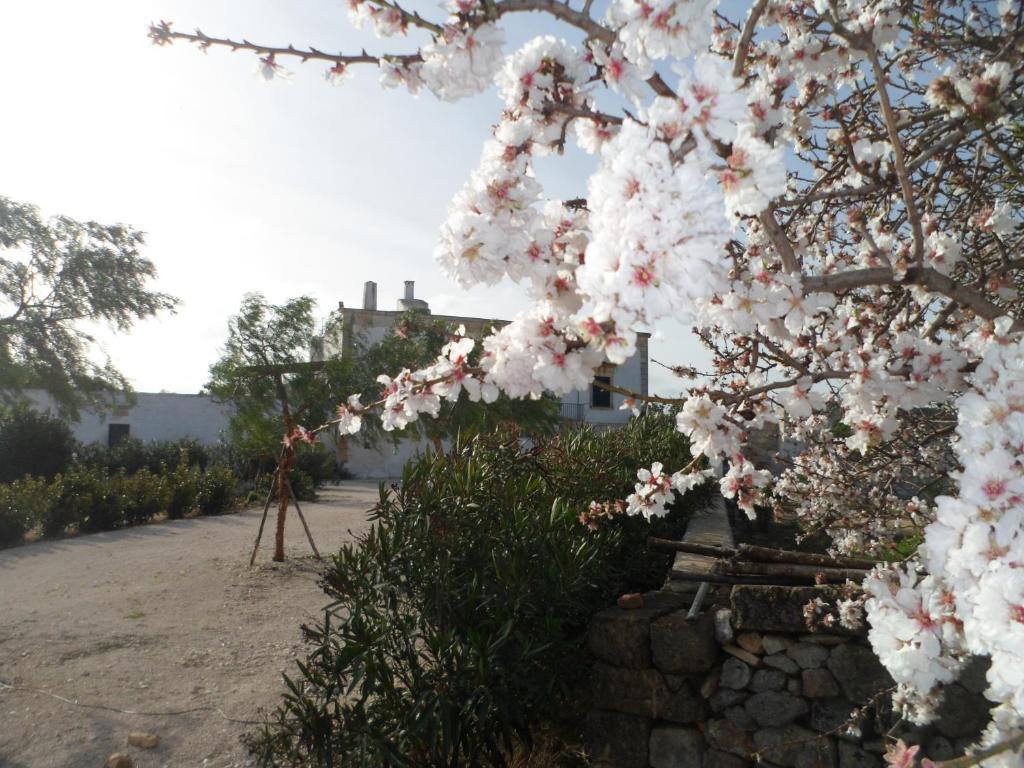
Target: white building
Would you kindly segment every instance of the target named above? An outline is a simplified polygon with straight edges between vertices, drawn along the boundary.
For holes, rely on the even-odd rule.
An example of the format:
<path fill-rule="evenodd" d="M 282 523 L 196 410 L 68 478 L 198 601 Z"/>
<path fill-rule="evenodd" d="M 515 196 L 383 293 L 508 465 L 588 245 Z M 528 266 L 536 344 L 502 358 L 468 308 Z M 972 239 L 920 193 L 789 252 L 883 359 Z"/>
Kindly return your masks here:
<path fill-rule="evenodd" d="M 414 281 L 405 281 L 403 298 L 399 299 L 394 310 L 377 309 L 377 284 L 371 281 L 364 284 L 363 300 L 361 308 L 351 308 L 339 303 L 331 319 L 342 329 L 329 349 L 318 349 L 315 354 L 325 355 L 345 354 L 357 340 L 366 345 L 378 344 L 394 327 L 404 313 L 411 310 L 430 313 L 428 302 L 414 298 Z M 355 440 L 339 445 L 339 458 L 352 473 L 359 477 L 393 477 L 399 474 L 405 462 L 428 446 L 411 441 L 403 441 L 397 449 L 390 445 L 383 445 L 378 448 L 363 448 Z M 620 409 L 625 397 L 593 385 L 588 389 L 565 394 L 561 401 L 561 416 L 568 421 L 581 422 L 603 427 L 621 426 L 629 420 L 632 412 Z M 606 364 L 598 370 L 596 380 L 648 395 L 649 335 L 642 332 L 637 342 L 637 353 L 621 365 Z M 475 317 L 431 315 L 436 319 L 455 325 L 464 325 L 469 335 L 484 336 L 492 327 L 505 325 L 508 321 Z"/>
<path fill-rule="evenodd" d="M 230 405 L 218 403 L 208 396 L 202 395 L 167 393 L 134 393 L 130 399 L 117 394 L 108 409 L 81 409 L 78 421 L 69 423 L 74 437 L 82 443 L 97 443 L 112 445 L 125 438 L 135 438 L 145 442 L 191 439 L 205 445 L 218 444 L 227 428 L 231 413 Z M 57 409 L 51 397 L 43 390 L 29 390 L 26 394 L 33 409 L 56 415 Z"/>
<path fill-rule="evenodd" d="M 204 445 L 219 443 L 227 429 L 231 413 L 230 405 L 218 403 L 210 396 L 172 393 L 136 393 L 131 400 L 119 396 L 108 410 L 83 409 L 77 422 L 70 424 L 74 435 L 80 442 L 111 445 L 122 439 L 136 438 L 145 442 L 193 439 Z M 405 312 L 411 310 L 430 312 L 427 302 L 415 298 L 413 281 L 406 281 L 404 293 L 395 310 L 377 309 L 377 285 L 372 282 L 365 283 L 362 308 L 354 309 L 339 305 L 332 320 L 340 320 L 341 336 L 332 340 L 332 349 L 313 349 L 313 358 L 346 353 L 357 339 L 368 345 L 379 343 L 392 329 Z M 339 459 L 355 477 L 384 478 L 399 476 L 406 461 L 428 448 L 428 444 L 406 439 L 396 447 L 386 443 L 374 448 L 363 447 L 357 440 L 343 440 L 337 446 Z M 569 393 L 561 398 L 561 416 L 569 422 L 582 422 L 602 427 L 622 426 L 632 417 L 629 410 L 620 410 L 624 397 L 592 385 L 590 389 Z M 597 380 L 643 394 L 648 394 L 648 334 L 641 334 L 637 344 L 637 354 L 621 365 L 607 364 L 598 370 Z M 474 317 L 432 315 L 436 319 L 456 325 L 463 324 L 471 335 L 482 336 L 494 326 L 502 326 L 506 321 Z M 33 408 L 57 413 L 52 399 L 40 389 L 27 392 Z"/>

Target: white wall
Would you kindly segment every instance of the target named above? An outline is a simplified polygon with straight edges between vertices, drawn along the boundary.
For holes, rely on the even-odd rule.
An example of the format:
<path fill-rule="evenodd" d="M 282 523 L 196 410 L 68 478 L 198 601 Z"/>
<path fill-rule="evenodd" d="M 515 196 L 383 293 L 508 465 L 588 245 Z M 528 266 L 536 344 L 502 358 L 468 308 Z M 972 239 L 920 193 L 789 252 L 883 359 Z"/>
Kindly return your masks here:
<path fill-rule="evenodd" d="M 217 444 L 227 428 L 230 415 L 230 407 L 216 402 L 207 396 L 169 393 L 135 393 L 134 404 L 129 405 L 121 398 L 121 405 L 99 412 L 82 409 L 79 421 L 70 424 L 74 437 L 84 443 L 107 443 L 109 424 L 128 424 L 130 436 L 146 442 L 193 439 L 205 445 Z M 32 390 L 27 393 L 32 407 L 40 411 L 57 413 L 52 400 L 44 391 Z"/>
<path fill-rule="evenodd" d="M 431 449 L 432 445 L 427 441 L 402 440 L 397 447 L 383 440 L 378 447 L 366 448 L 360 445 L 358 440 L 349 438 L 347 448 L 342 450 L 339 455 L 344 464 L 344 468 L 357 478 L 366 479 L 384 479 L 400 477 L 406 462 Z"/>
<path fill-rule="evenodd" d="M 598 425 L 622 425 L 628 422 L 632 415 L 630 410 L 621 410 L 625 397 L 617 393 L 611 393 L 611 408 L 591 408 L 591 389 L 587 389 L 570 393 L 563 396 L 561 400 L 562 404 L 579 404 L 583 406 L 583 422 Z M 645 378 L 643 372 L 645 356 L 638 349 L 637 353 L 612 370 L 611 384 L 642 394 L 646 394 Z"/>

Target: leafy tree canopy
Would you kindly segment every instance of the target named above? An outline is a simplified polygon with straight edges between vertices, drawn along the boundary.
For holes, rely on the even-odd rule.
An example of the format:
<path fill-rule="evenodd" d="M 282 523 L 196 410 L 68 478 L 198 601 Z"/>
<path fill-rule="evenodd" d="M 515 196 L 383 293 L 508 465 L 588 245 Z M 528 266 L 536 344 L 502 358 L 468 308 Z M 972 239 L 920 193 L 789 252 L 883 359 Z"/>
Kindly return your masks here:
<path fill-rule="evenodd" d="M 73 417 L 83 405 L 98 401 L 103 393 L 128 389 L 126 380 L 109 359 L 99 362 L 100 353 L 86 324 L 105 324 L 119 331 L 128 331 L 136 321 L 176 307 L 177 299 L 148 289 L 147 284 L 157 275 L 153 263 L 139 254 L 144 234 L 122 224 L 109 225 L 78 221 L 61 215 L 45 221 L 36 207 L 0 197 L 0 406 L 22 401 L 25 388 L 43 388 L 54 397 L 62 416 Z"/>

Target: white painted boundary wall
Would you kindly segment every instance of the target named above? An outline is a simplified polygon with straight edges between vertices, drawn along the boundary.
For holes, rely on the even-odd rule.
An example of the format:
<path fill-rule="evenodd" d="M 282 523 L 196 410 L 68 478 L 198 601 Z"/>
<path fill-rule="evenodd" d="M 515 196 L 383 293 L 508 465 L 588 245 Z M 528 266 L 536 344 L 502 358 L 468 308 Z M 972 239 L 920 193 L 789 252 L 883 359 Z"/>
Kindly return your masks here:
<path fill-rule="evenodd" d="M 103 411 L 81 410 L 79 421 L 70 424 L 74 436 L 81 442 L 107 444 L 110 424 L 128 424 L 129 436 L 147 442 L 192 439 L 204 445 L 219 444 L 227 427 L 231 412 L 230 406 L 218 403 L 208 396 L 170 393 L 135 393 L 133 405 L 121 398 L 119 404 Z M 57 409 L 49 395 L 42 390 L 32 390 L 26 393 L 34 410 L 56 414 Z"/>

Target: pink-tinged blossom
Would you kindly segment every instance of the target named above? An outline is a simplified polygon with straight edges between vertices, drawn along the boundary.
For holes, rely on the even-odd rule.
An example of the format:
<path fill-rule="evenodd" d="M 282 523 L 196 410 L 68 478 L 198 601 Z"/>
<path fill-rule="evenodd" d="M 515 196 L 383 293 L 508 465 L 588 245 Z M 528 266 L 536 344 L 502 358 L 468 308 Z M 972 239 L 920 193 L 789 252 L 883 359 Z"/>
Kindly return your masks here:
<path fill-rule="evenodd" d="M 491 84 L 503 61 L 502 50 L 505 35 L 494 23 L 485 23 L 473 28 L 453 23 L 447 25 L 436 39 L 421 48 L 423 63 L 419 74 L 427 88 L 439 98 L 446 101 L 454 101 L 482 92 Z"/>
<path fill-rule="evenodd" d="M 752 125 L 745 123 L 740 126 L 725 167 L 717 172 L 717 179 L 723 190 L 726 209 L 733 215 L 753 216 L 762 212 L 773 199 L 785 192 L 787 178 L 782 150 L 772 147 L 755 134 Z"/>
<path fill-rule="evenodd" d="M 355 434 L 361 430 L 362 424 L 361 412 L 365 409 L 360 402 L 360 395 L 356 394 L 348 397 L 345 405 L 339 406 L 337 410 L 337 424 L 338 430 L 340 435 Z"/>
<path fill-rule="evenodd" d="M 277 62 L 274 54 L 270 53 L 265 56 L 260 57 L 255 71 L 257 75 L 266 81 L 281 80 L 288 81 L 291 77 L 291 72 L 282 65 Z"/>
<path fill-rule="evenodd" d="M 618 38 L 628 59 L 635 62 L 645 64 L 651 60 L 670 58 L 684 59 L 695 53 L 706 49 L 711 39 L 711 12 L 718 0 L 613 0 L 607 15 L 609 25 L 618 31 Z"/>

